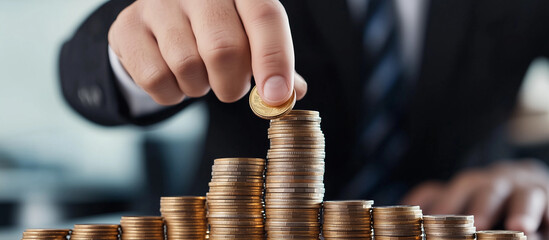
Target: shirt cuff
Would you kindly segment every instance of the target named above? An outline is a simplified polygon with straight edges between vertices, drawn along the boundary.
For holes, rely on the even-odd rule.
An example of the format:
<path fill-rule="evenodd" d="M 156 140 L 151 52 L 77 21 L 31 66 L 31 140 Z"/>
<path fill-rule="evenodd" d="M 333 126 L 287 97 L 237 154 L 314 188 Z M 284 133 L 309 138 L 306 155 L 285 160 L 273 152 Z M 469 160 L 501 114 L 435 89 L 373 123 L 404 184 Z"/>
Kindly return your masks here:
<path fill-rule="evenodd" d="M 118 57 L 109 45 L 108 48 L 108 52 L 110 64 L 116 79 L 116 81 L 128 105 L 130 113 L 132 117 L 139 117 L 151 114 L 167 108 L 168 107 L 156 103 L 141 87 L 137 86 L 131 77 L 121 64 Z"/>

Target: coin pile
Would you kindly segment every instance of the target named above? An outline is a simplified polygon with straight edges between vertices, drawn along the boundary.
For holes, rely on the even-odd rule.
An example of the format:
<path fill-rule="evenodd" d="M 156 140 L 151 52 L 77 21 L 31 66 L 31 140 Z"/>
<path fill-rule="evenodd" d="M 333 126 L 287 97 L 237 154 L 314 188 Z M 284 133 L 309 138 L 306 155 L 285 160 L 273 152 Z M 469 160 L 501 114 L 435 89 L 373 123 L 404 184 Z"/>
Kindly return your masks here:
<path fill-rule="evenodd" d="M 61 239 L 66 240 L 68 235 L 69 235 L 70 229 L 28 229 L 23 232 L 23 236 L 22 240 L 59 240 Z"/>
<path fill-rule="evenodd" d="M 121 225 L 121 240 L 141 240 L 145 239 L 150 240 L 164 240 L 164 222 L 162 217 L 158 216 L 123 216 L 120 221 Z"/>
<path fill-rule="evenodd" d="M 119 234 L 119 225 L 115 224 L 75 224 L 70 237 L 71 240 L 87 240 L 91 239 L 112 240 L 118 240 Z"/>
<path fill-rule="evenodd" d="M 423 218 L 423 224 L 426 240 L 451 240 L 458 239 L 469 240 L 474 240 L 475 236 L 476 229 L 474 226 L 474 215 L 424 215 Z"/>
<path fill-rule="evenodd" d="M 373 227 L 375 239 L 380 240 L 386 240 L 398 238 L 399 239 L 422 239 L 422 228 L 421 224 L 422 216 L 422 212 L 419 206 L 389 206 L 385 207 L 373 207 Z"/>
<path fill-rule="evenodd" d="M 209 239 L 213 240 L 218 239 L 264 239 L 264 221 L 263 200 L 264 180 L 265 160 L 257 158 L 224 158 L 220 159 L 215 159 L 212 168 L 212 179 L 209 185 L 209 191 L 207 195 L 208 219 L 210 227 Z"/>
<path fill-rule="evenodd" d="M 350 200 L 348 201 L 325 201 L 323 205 L 323 217 L 322 234 L 325 240 L 336 239 L 352 239 L 356 238 L 365 239 L 371 239 L 372 235 L 371 222 L 371 216 L 370 211 L 374 201 L 358 200 Z"/>
<path fill-rule="evenodd" d="M 477 236 L 477 240 L 525 240 L 527 239 L 526 234 L 525 236 L 523 232 L 517 231 L 495 230 L 490 230 L 492 231 L 477 231 L 476 236 Z"/>
<path fill-rule="evenodd" d="M 266 188 L 265 198 L 266 214 L 266 231 L 268 239 L 319 239 L 320 225 L 319 214 L 325 191 L 323 181 L 325 164 L 324 137 L 320 127 L 321 120 L 318 111 L 293 110 L 286 115 L 271 121 L 268 131 L 268 136 L 270 140 L 270 148 L 267 155 Z"/>
<path fill-rule="evenodd" d="M 166 227 L 167 240 L 196 239 L 205 239 L 207 231 L 206 208 L 206 198 L 203 196 L 182 196 L 180 197 L 161 197 L 160 204 L 160 210 L 161 214 L 164 219 Z"/>

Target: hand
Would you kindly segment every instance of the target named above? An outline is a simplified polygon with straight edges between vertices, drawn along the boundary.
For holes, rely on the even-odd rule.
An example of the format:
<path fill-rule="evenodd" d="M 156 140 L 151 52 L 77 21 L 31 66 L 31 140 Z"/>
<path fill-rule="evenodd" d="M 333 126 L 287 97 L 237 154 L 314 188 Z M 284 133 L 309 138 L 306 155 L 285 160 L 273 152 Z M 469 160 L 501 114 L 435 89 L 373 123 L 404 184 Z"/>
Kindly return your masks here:
<path fill-rule="evenodd" d="M 533 233 L 541 227 L 542 222 L 549 223 L 549 172 L 545 164 L 530 159 L 518 162 L 502 162 L 484 169 L 475 169 L 466 171 L 459 174 L 448 183 L 444 183 L 432 181 L 421 184 L 411 191 L 403 200 L 403 204 L 420 205 L 426 214 L 470 214 L 475 215 L 475 224 L 478 230 L 489 229 L 499 222 L 503 216 L 506 229 Z"/>
<path fill-rule="evenodd" d="M 205 95 L 211 89 L 222 102 L 234 102 L 241 98 L 249 91 L 251 77 L 253 73 L 261 97 L 269 105 L 280 105 L 289 99 L 295 87 L 299 100 L 306 94 L 307 84 L 294 70 L 294 53 L 288 19 L 283 6 L 276 0 L 143 0 L 135 2 L 120 13 L 110 29 L 108 37 L 110 45 L 136 84 L 140 86 L 159 104 L 172 105 L 181 102 L 184 97 L 199 97 Z"/>

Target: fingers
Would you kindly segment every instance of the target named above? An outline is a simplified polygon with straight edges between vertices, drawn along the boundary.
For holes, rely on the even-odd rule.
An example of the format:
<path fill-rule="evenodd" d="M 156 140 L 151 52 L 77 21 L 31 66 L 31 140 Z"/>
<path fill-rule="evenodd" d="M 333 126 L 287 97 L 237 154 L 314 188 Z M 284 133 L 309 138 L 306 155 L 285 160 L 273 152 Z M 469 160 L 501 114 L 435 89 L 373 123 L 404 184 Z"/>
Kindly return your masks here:
<path fill-rule="evenodd" d="M 191 21 L 191 25 L 195 35 L 198 47 L 198 51 L 206 66 L 210 86 L 218 98 L 224 102 L 233 102 L 243 97 L 250 89 L 251 72 L 250 55 L 248 40 L 232 0 L 194 0 L 186 2 L 194 7 L 187 7 L 186 13 L 189 17 Z"/>
<path fill-rule="evenodd" d="M 186 96 L 193 97 L 199 97 L 205 95 L 210 89 L 205 65 L 200 56 L 198 51 L 196 42 L 189 20 L 181 11 L 176 1 L 158 1 L 152 2 L 146 6 L 150 9 L 144 17 L 156 39 L 161 53 L 168 66 L 176 78 L 180 89 Z M 161 19 L 157 16 L 163 16 Z"/>
<path fill-rule="evenodd" d="M 205 95 L 211 88 L 222 102 L 233 102 L 241 98 L 249 91 L 252 72 L 254 72 L 260 94 L 267 104 L 278 105 L 290 98 L 295 86 L 298 100 L 303 98 L 307 90 L 307 84 L 302 77 L 294 73 L 294 62 L 293 49 L 287 16 L 281 4 L 276 0 L 261 0 L 255 1 L 237 0 L 197 0 L 177 1 L 139 1 L 124 10 L 113 24 L 109 33 L 109 43 L 132 78 L 140 86 L 158 103 L 168 105 L 179 103 L 184 96 L 197 97 Z"/>
<path fill-rule="evenodd" d="M 472 196 L 471 202 L 469 206 L 468 214 L 471 214 L 475 216 L 475 225 L 480 230 L 485 230 L 490 228 L 494 225 L 501 215 L 505 203 L 512 191 L 512 185 L 509 181 L 502 179 L 493 179 L 487 184 L 479 188 Z"/>
<path fill-rule="evenodd" d="M 464 211 L 467 203 L 476 187 L 482 180 L 483 174 L 475 170 L 471 170 L 461 174 L 452 181 L 449 185 L 448 189 L 443 192 L 440 197 L 431 209 L 431 214 L 458 214 Z"/>
<path fill-rule="evenodd" d="M 544 190 L 538 187 L 525 187 L 518 189 L 513 194 L 510 200 L 508 217 L 505 223 L 505 227 L 510 230 L 522 231 L 528 233 L 534 233 L 539 227 L 544 216 L 544 211 L 540 211 L 547 208 L 547 203 L 548 199 Z"/>
<path fill-rule="evenodd" d="M 236 0 L 235 4 L 249 39 L 251 51 L 252 63 L 252 68 L 259 94 L 267 104 L 275 106 L 282 104 L 290 98 L 294 87 L 294 55 L 293 48 L 288 20 L 286 13 L 279 1 L 275 0 Z"/>
<path fill-rule="evenodd" d="M 134 8 L 128 8 L 121 12 L 109 31 L 109 43 L 118 56 L 122 64 L 136 83 L 141 87 L 158 103 L 164 105 L 171 105 L 176 104 L 182 101 L 184 96 L 178 85 L 175 77 L 168 66 L 165 62 L 157 46 L 156 41 L 151 32 L 136 23 L 140 17 L 134 12 Z"/>
<path fill-rule="evenodd" d="M 444 185 L 440 182 L 434 181 L 431 181 L 424 183 L 415 188 L 406 195 L 402 201 L 402 204 L 407 205 L 416 205 L 421 206 L 422 210 L 426 213 L 430 213 L 430 208 L 431 210 L 433 204 L 440 195 L 443 190 Z"/>
<path fill-rule="evenodd" d="M 295 81 L 294 82 L 297 99 L 298 100 L 304 99 L 303 98 L 307 92 L 308 87 L 306 82 L 302 76 L 297 73 L 294 73 L 294 77 Z"/>

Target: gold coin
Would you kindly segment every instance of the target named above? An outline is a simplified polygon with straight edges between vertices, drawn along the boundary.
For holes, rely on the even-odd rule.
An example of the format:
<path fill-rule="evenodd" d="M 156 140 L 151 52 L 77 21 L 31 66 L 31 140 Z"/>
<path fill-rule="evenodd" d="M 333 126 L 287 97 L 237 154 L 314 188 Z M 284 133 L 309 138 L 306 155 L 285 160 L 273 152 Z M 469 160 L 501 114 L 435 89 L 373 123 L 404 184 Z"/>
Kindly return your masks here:
<path fill-rule="evenodd" d="M 249 104 L 253 112 L 258 116 L 264 119 L 274 119 L 279 118 L 285 115 L 291 111 L 294 106 L 296 102 L 296 94 L 294 89 L 292 95 L 288 101 L 279 106 L 271 106 L 267 104 L 262 100 L 257 91 L 257 87 L 255 86 L 251 91 L 249 99 Z"/>

